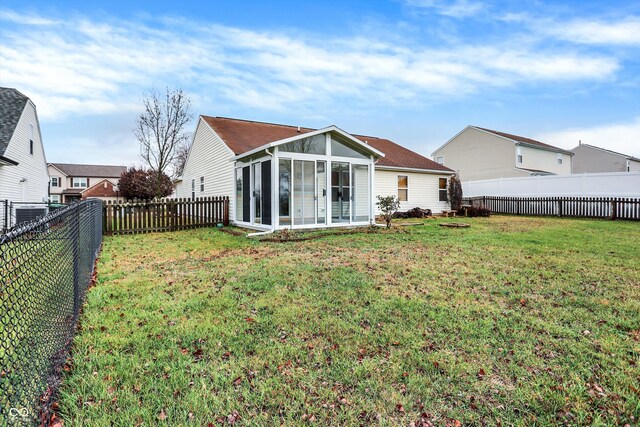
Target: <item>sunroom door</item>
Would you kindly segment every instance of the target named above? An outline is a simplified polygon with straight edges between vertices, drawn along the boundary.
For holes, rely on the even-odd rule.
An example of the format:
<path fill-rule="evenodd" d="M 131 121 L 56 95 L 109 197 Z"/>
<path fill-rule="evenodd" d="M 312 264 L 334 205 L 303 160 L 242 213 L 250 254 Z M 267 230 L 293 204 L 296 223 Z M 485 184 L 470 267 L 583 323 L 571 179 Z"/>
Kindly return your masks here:
<path fill-rule="evenodd" d="M 350 222 L 351 191 L 350 166 L 349 162 L 331 162 L 331 207 L 332 223 Z"/>
<path fill-rule="evenodd" d="M 316 200 L 315 177 L 315 161 L 295 160 L 293 162 L 293 225 L 312 225 L 316 223 Z"/>

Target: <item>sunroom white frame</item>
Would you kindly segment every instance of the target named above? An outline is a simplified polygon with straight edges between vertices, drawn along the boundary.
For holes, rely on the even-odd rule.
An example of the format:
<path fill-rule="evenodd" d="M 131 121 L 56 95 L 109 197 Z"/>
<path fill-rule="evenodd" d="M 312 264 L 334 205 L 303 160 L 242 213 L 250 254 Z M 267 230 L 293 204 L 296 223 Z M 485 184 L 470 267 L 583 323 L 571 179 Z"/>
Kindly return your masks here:
<path fill-rule="evenodd" d="M 239 218 L 235 218 L 235 225 L 258 230 L 303 229 L 370 225 L 375 222 L 375 205 L 374 201 L 375 165 L 377 158 L 384 157 L 383 153 L 345 132 L 335 126 L 331 126 L 316 131 L 303 133 L 292 137 L 272 142 L 263 146 L 232 158 L 234 162 L 234 187 L 233 196 L 237 214 L 239 203 L 237 196 L 236 185 L 237 174 L 242 172 L 242 167 L 249 166 L 250 222 L 246 222 Z M 314 161 L 314 224 L 294 224 L 293 165 L 294 160 Z M 271 225 L 256 224 L 254 220 L 255 216 L 255 198 L 253 186 L 254 178 L 254 169 L 253 164 L 271 159 Z M 349 163 L 350 194 L 349 199 L 349 222 L 332 222 L 332 210 L 331 171 L 333 162 Z M 354 221 L 353 165 L 368 165 L 368 199 L 369 214 L 367 221 Z M 291 224 L 280 225 L 279 198 L 280 160 L 291 160 L 290 207 Z M 314 154 L 282 151 L 278 148 L 284 144 L 312 137 L 321 134 L 325 134 L 325 154 Z M 317 224 L 318 205 L 320 197 L 318 193 L 317 168 L 317 161 L 325 161 L 325 224 Z M 369 157 L 363 158 L 336 156 L 331 156 L 331 143 L 332 135 L 338 136 L 337 141 L 346 140 L 346 146 L 355 146 L 360 152 L 369 153 Z"/>

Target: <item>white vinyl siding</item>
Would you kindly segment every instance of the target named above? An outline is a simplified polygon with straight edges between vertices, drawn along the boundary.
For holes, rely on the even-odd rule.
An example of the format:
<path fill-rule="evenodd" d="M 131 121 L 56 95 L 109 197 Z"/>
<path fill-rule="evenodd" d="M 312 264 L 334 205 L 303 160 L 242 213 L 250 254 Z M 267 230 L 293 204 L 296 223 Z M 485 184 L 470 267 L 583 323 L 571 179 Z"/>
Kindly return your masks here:
<path fill-rule="evenodd" d="M 34 104 L 28 100 L 5 152 L 4 156 L 19 163 L 18 165 L 10 165 L 0 166 L 0 200 L 7 199 L 14 201 L 41 202 L 48 200 L 49 176 L 39 128 L 36 124 L 38 123 L 36 110 Z M 30 143 L 33 139 L 33 154 L 30 154 Z M 32 137 L 30 124 L 35 124 Z"/>
<path fill-rule="evenodd" d="M 571 155 L 559 153 L 553 151 L 543 150 L 527 146 L 521 146 L 523 157 L 523 163 L 516 166 L 523 168 L 546 171 L 553 174 L 562 175 L 571 174 Z M 558 157 L 562 158 L 562 164 L 559 164 Z"/>
<path fill-rule="evenodd" d="M 203 176 L 206 183 L 204 190 L 198 193 L 196 197 L 228 196 L 230 200 L 229 213 L 231 221 L 235 220 L 235 210 L 233 193 L 234 189 L 234 162 L 230 160 L 234 155 L 222 140 L 204 120 L 200 117 L 194 136 L 193 142 L 183 173 L 183 181 L 176 188 L 176 198 L 191 198 L 191 188 L 192 180 L 200 181 Z"/>
<path fill-rule="evenodd" d="M 400 203 L 400 210 L 405 211 L 417 207 L 425 209 L 431 209 L 433 213 L 440 213 L 444 209 L 450 209 L 448 202 L 439 202 L 439 178 L 447 178 L 448 180 L 449 175 L 443 175 L 428 173 L 409 172 L 388 170 L 381 170 L 376 168 L 375 175 L 375 196 L 397 196 L 398 186 L 398 175 L 403 175 L 408 177 L 408 183 L 409 187 L 408 196 L 408 200 Z M 377 215 L 379 212 L 376 207 Z"/>

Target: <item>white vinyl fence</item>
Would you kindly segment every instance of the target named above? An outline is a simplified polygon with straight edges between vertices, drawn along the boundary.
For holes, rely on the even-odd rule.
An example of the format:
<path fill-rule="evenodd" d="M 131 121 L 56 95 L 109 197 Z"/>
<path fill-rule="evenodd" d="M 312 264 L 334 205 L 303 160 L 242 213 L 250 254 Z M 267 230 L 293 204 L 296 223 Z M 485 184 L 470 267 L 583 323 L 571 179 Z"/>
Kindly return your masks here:
<path fill-rule="evenodd" d="M 464 197 L 500 196 L 527 197 L 624 197 L 636 198 L 640 197 L 640 172 L 616 172 L 612 173 L 600 173 L 527 177 L 519 178 L 505 178 L 462 182 Z"/>

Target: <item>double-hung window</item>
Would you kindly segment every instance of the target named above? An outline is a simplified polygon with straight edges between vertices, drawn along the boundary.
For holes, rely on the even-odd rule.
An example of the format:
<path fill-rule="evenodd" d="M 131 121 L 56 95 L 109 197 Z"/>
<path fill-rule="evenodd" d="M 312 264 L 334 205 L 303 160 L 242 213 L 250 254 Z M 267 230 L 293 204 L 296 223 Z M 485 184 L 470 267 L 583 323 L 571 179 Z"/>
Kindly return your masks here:
<path fill-rule="evenodd" d="M 398 199 L 401 201 L 408 201 L 408 176 L 404 175 L 398 175 Z"/>
<path fill-rule="evenodd" d="M 204 192 L 205 190 L 205 178 L 206 177 L 202 176 L 200 178 L 200 192 Z"/>
<path fill-rule="evenodd" d="M 446 202 L 448 201 L 447 194 L 447 179 L 445 178 L 439 178 L 439 201 L 442 202 Z"/>
<path fill-rule="evenodd" d="M 517 162 L 518 164 L 522 164 L 523 162 L 522 148 L 521 147 L 517 147 L 516 152 Z"/>
<path fill-rule="evenodd" d="M 74 177 L 73 179 L 72 177 L 72 187 L 75 188 L 87 188 L 88 186 L 88 178 L 78 178 Z"/>
<path fill-rule="evenodd" d="M 61 187 L 60 177 L 54 176 L 52 176 L 51 179 L 51 187 Z"/>

